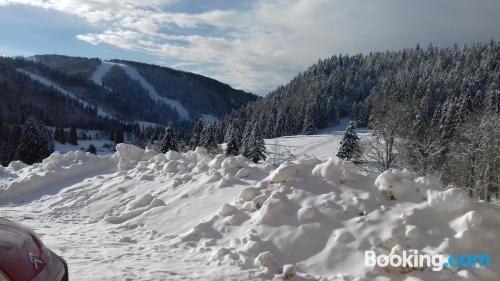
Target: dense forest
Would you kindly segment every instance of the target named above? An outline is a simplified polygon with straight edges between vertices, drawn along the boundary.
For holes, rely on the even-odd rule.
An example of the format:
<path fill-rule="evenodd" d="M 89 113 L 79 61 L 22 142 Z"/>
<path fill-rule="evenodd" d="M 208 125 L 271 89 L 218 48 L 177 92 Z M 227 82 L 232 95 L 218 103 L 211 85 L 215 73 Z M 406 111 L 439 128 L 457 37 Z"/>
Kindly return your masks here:
<path fill-rule="evenodd" d="M 258 130 L 266 138 L 298 134 L 308 134 L 336 123 L 340 117 L 351 117 L 360 126 L 374 128 L 379 144 L 366 144 L 363 148 L 364 157 L 375 161 L 375 166 L 381 170 L 397 167 L 410 167 L 419 174 L 434 174 L 445 184 L 457 185 L 466 189 L 476 198 L 489 199 L 500 190 L 500 43 L 493 42 L 468 47 L 438 48 L 431 45 L 426 48 L 417 47 L 400 51 L 391 51 L 349 56 L 339 55 L 320 61 L 296 77 L 287 85 L 279 87 L 264 99 L 259 100 L 224 117 L 220 125 L 227 143 L 235 135 L 242 135 L 242 143 L 252 131 Z"/>

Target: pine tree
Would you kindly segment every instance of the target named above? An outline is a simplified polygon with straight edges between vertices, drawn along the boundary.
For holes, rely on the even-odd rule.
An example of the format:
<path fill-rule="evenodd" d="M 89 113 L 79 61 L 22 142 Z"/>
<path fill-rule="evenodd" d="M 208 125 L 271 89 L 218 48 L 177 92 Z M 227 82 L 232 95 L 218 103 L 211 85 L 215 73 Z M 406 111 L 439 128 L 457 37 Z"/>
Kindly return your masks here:
<path fill-rule="evenodd" d="M 45 158 L 49 156 L 54 150 L 54 148 L 51 136 L 48 131 L 43 124 L 31 116 L 26 119 L 22 129 L 22 135 L 19 144 L 17 148 L 17 153 L 16 158 L 25 163 L 30 165 L 37 162 L 41 162 Z"/>
<path fill-rule="evenodd" d="M 195 150 L 199 145 L 200 147 L 201 137 L 204 129 L 204 125 L 202 121 L 200 120 L 198 120 L 192 128 L 191 137 L 189 141 L 189 147 L 193 150 Z"/>
<path fill-rule="evenodd" d="M 172 124 L 169 124 L 166 128 L 162 137 L 160 144 L 160 150 L 163 154 L 169 151 L 178 151 L 175 128 Z"/>
<path fill-rule="evenodd" d="M 70 131 L 68 138 L 68 143 L 72 145 L 78 145 L 77 137 L 77 133 L 76 128 L 75 126 L 71 126 Z"/>
<path fill-rule="evenodd" d="M 302 128 L 302 133 L 306 135 L 312 135 L 314 132 L 314 126 L 313 119 L 311 114 L 311 110 L 307 110 L 307 111 L 304 117 L 304 120 Z"/>
<path fill-rule="evenodd" d="M 207 149 L 208 153 L 213 154 L 217 154 L 220 152 L 216 137 L 214 128 L 210 125 L 209 125 L 204 128 L 202 133 L 201 135 L 200 146 L 206 149 Z"/>
<path fill-rule="evenodd" d="M 240 147 L 240 142 L 237 131 L 234 127 L 232 123 L 229 128 L 229 132 L 226 150 L 226 156 L 234 156 L 239 155 Z"/>
<path fill-rule="evenodd" d="M 488 90 L 484 99 L 484 111 L 489 114 L 492 114 L 500 112 L 500 91 L 498 90 L 494 90 L 492 86 L 491 88 L 493 89 Z"/>
<path fill-rule="evenodd" d="M 122 130 L 118 130 L 118 132 L 117 130 L 115 134 L 115 138 L 114 140 L 116 144 L 123 143 L 124 143 L 124 132 Z"/>
<path fill-rule="evenodd" d="M 89 144 L 89 145 L 86 151 L 91 153 L 93 154 L 97 154 L 97 150 L 95 146 L 93 144 Z"/>
<path fill-rule="evenodd" d="M 257 124 L 253 129 L 248 138 L 244 143 L 243 155 L 255 163 L 257 163 L 261 160 L 266 160 L 267 158 L 265 154 L 265 144 L 264 140 L 260 131 L 260 128 Z"/>
<path fill-rule="evenodd" d="M 356 133 L 354 129 L 354 125 L 352 120 L 347 127 L 345 131 L 344 135 L 340 143 L 341 145 L 336 156 L 345 160 L 355 160 L 360 158 L 362 154 L 359 144 L 359 138 Z"/>
<path fill-rule="evenodd" d="M 63 127 L 62 127 L 60 128 L 59 129 L 59 139 L 61 144 L 65 144 L 66 142 L 66 136 L 65 131 Z"/>

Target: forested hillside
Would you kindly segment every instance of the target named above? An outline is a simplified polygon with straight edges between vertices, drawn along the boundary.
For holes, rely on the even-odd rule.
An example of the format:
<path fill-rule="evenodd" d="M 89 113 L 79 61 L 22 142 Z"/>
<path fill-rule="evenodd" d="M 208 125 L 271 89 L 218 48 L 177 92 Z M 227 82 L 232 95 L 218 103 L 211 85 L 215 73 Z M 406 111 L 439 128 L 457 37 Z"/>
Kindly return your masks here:
<path fill-rule="evenodd" d="M 53 151 L 52 131 L 48 132 L 43 127 L 54 127 L 59 134 L 56 138 L 61 144 L 67 140 L 63 128 L 76 133 L 76 129 L 95 130 L 101 131 L 101 136 L 117 143 L 123 141 L 123 133 L 128 132 L 136 143 L 143 146 L 159 138 L 165 125 L 174 124 L 179 130 L 179 135 L 183 135 L 193 123 L 202 118 L 206 122 L 214 122 L 224 114 L 236 109 L 257 98 L 255 95 L 234 89 L 227 85 L 206 77 L 167 68 L 124 61 L 115 61 L 111 62 L 94 59 L 53 55 L 44 55 L 28 58 L 0 57 L 0 164 L 6 165 L 13 160 L 22 160 L 27 163 L 39 162 Z M 35 151 L 49 151 L 23 159 L 19 152 L 21 146 L 30 147 Z M 38 140 L 31 139 L 22 144 L 22 137 L 27 133 Z"/>
<path fill-rule="evenodd" d="M 437 175 L 443 183 L 458 185 L 466 189 L 477 198 L 488 199 L 500 189 L 500 125 L 499 121 L 500 99 L 500 42 L 491 42 L 487 44 L 461 48 L 418 47 L 399 51 L 392 51 L 350 56 L 339 55 L 320 61 L 296 77 L 289 83 L 271 92 L 267 98 L 260 100 L 225 117 L 221 125 L 227 140 L 235 135 L 243 135 L 243 140 L 251 132 L 257 129 L 265 138 L 297 134 L 308 134 L 336 123 L 339 117 L 349 116 L 358 121 L 358 126 L 368 126 L 375 129 L 381 145 L 364 147 L 364 154 L 376 159 L 381 170 L 397 166 L 407 166 L 422 174 L 432 173 Z"/>

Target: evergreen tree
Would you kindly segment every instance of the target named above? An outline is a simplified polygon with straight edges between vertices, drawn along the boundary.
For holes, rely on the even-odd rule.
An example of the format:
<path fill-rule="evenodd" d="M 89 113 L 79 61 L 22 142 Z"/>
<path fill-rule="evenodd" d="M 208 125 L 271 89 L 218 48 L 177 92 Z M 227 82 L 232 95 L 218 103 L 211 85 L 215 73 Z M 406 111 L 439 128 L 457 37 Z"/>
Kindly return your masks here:
<path fill-rule="evenodd" d="M 193 150 L 195 150 L 201 143 L 201 139 L 204 128 L 204 125 L 202 121 L 200 120 L 198 120 L 192 128 L 191 137 L 189 141 L 189 147 Z"/>
<path fill-rule="evenodd" d="M 240 141 L 237 132 L 234 128 L 233 124 L 230 124 L 231 128 L 229 128 L 229 133 L 226 150 L 226 156 L 235 156 L 239 154 L 240 148 Z"/>
<path fill-rule="evenodd" d="M 49 156 L 54 150 L 54 148 L 51 136 L 48 131 L 43 124 L 31 116 L 26 119 L 22 129 L 22 135 L 19 144 L 17 148 L 17 153 L 16 158 L 25 163 L 30 165 L 37 162 L 41 162 L 45 158 Z"/>
<path fill-rule="evenodd" d="M 311 115 L 311 111 L 309 110 L 308 109 L 305 115 L 302 129 L 302 133 L 306 135 L 312 135 L 314 132 L 314 124 L 313 119 Z"/>
<path fill-rule="evenodd" d="M 354 125 L 352 120 L 347 127 L 345 131 L 344 135 L 340 143 L 341 145 L 336 156 L 345 160 L 355 160 L 360 158 L 362 154 L 359 144 L 359 138 L 356 133 L 354 129 Z"/>
<path fill-rule="evenodd" d="M 89 145 L 86 151 L 91 153 L 93 154 L 97 154 L 97 150 L 95 146 L 93 144 L 89 144 Z"/>
<path fill-rule="evenodd" d="M 169 151 L 178 151 L 178 147 L 176 138 L 176 134 L 174 126 L 170 123 L 166 128 L 162 137 L 160 144 L 160 150 L 163 154 Z"/>
<path fill-rule="evenodd" d="M 19 144 L 22 132 L 22 127 L 18 125 L 15 125 L 10 127 L 8 131 L 9 131 L 8 135 L 7 140 L 4 144 L 4 147 L 2 148 L 3 154 L 3 159 L 1 159 L 2 163 L 0 164 L 5 165 L 7 165 L 12 161 L 16 159 L 17 148 Z"/>
<path fill-rule="evenodd" d="M 500 90 L 494 90 L 493 86 L 491 86 L 491 89 L 487 91 L 484 101 L 484 108 L 486 113 L 491 114 L 497 113 L 500 112 Z"/>
<path fill-rule="evenodd" d="M 208 153 L 213 154 L 217 154 L 220 152 L 216 137 L 215 130 L 211 125 L 207 125 L 203 130 L 201 135 L 200 146 L 206 149 L 207 149 Z"/>
<path fill-rule="evenodd" d="M 114 142 L 117 144 L 122 143 L 124 143 L 124 132 L 122 130 L 118 130 L 117 132 L 116 130 Z"/>
<path fill-rule="evenodd" d="M 68 143 L 72 145 L 78 145 L 77 137 L 77 133 L 76 128 L 75 126 L 71 126 L 68 138 Z"/>
<path fill-rule="evenodd" d="M 244 143 L 243 155 L 255 163 L 257 163 L 261 160 L 266 160 L 265 149 L 265 144 L 264 140 L 260 131 L 260 128 L 257 124 L 253 129 L 247 140 Z"/>
<path fill-rule="evenodd" d="M 54 137 L 52 138 L 62 144 L 65 144 L 66 142 L 66 138 L 64 130 L 64 128 L 60 127 L 56 127 L 54 133 Z"/>

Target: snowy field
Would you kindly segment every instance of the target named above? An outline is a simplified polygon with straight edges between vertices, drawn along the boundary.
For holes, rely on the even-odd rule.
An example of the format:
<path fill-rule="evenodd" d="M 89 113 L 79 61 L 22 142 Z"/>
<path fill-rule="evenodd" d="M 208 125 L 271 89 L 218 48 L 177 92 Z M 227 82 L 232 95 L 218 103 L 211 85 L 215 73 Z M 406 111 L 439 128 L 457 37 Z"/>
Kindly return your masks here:
<path fill-rule="evenodd" d="M 320 131 L 316 134 L 312 135 L 300 135 L 288 136 L 265 140 L 266 144 L 266 149 L 272 159 L 274 154 L 276 153 L 279 160 L 289 160 L 294 158 L 301 159 L 317 158 L 321 160 L 325 160 L 336 155 L 338 151 L 343 134 L 350 121 L 349 119 L 343 117 L 338 125 Z M 369 140 L 372 136 L 372 131 L 363 128 L 355 130 L 362 141 Z"/>
<path fill-rule="evenodd" d="M 55 153 L 42 163 L 27 167 L 15 161 L 7 168 L 0 167 L 0 216 L 21 222 L 35 229 L 47 246 L 68 260 L 71 280 L 345 280 L 396 280 L 415 281 L 500 280 L 500 241 L 498 237 L 500 226 L 500 209 L 495 205 L 473 201 L 460 189 L 443 190 L 432 178 L 416 178 L 407 171 L 390 171 L 380 175 L 362 173 L 351 163 L 328 157 L 335 155 L 345 123 L 341 130 L 333 129 L 316 135 L 277 138 L 277 142 L 291 150 L 297 159 L 275 168 L 271 163 L 254 164 L 241 157 L 209 156 L 202 148 L 194 152 L 158 154 L 125 144 L 118 145 L 116 154 L 97 156 L 79 151 L 63 154 Z M 397 253 L 405 249 L 418 249 L 428 253 L 489 253 L 492 258 L 491 269 L 449 270 L 434 272 L 427 268 L 420 269 L 364 267 L 364 250 L 372 250 L 383 254 Z M 267 140 L 268 147 L 276 141 Z"/>

